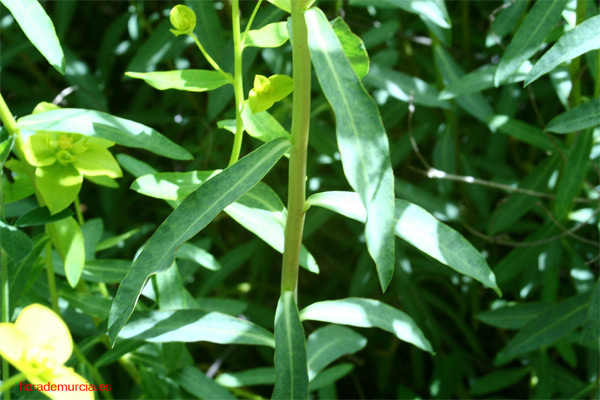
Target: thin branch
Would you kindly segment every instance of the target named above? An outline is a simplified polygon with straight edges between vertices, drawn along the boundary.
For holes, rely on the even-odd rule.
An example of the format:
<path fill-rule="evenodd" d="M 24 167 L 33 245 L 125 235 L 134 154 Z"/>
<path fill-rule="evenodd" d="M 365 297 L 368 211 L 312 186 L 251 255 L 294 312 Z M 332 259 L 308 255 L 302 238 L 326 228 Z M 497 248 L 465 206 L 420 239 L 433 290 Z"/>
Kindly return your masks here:
<path fill-rule="evenodd" d="M 507 185 L 480 179 L 470 176 L 465 176 L 450 174 L 435 168 L 429 167 L 426 171 L 412 166 L 408 166 L 409 169 L 423 175 L 433 179 L 442 179 L 456 181 L 490 187 L 496 189 L 506 191 L 510 193 L 518 193 L 535 197 L 538 197 L 550 199 L 556 199 L 555 195 Z M 574 198 L 572 202 L 581 203 L 591 203 L 598 202 L 598 199 Z"/>
<path fill-rule="evenodd" d="M 463 221 L 461 221 L 464 227 L 473 234 L 489 242 L 501 245 L 515 247 L 532 247 L 550 243 L 567 236 L 571 236 L 575 232 L 585 226 L 597 215 L 600 210 L 598 207 L 587 220 L 580 223 L 569 229 L 564 231 L 560 234 L 549 237 L 544 239 L 522 243 L 523 242 L 518 242 L 500 239 L 497 237 L 487 235 L 473 228 Z M 593 245 L 600 248 L 600 243 L 595 243 L 594 241 Z"/>

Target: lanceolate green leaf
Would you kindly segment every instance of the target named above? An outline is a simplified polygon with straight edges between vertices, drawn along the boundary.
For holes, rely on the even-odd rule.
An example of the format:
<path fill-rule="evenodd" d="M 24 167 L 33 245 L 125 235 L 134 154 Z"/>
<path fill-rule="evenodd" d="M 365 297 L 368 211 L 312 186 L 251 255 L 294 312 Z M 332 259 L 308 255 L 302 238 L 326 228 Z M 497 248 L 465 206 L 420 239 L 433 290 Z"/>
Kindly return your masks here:
<path fill-rule="evenodd" d="M 24 130 L 75 133 L 103 138 L 125 146 L 144 149 L 166 157 L 183 160 L 188 160 L 193 158 L 191 154 L 155 130 L 139 123 L 98 111 L 72 108 L 74 109 L 60 109 L 26 116 L 18 120 L 18 127 Z"/>
<path fill-rule="evenodd" d="M 537 61 L 525 79 L 525 87 L 560 64 L 570 60 L 590 51 L 600 49 L 600 15 L 596 15 L 586 20 L 571 30 L 567 32 Z"/>
<path fill-rule="evenodd" d="M 284 22 L 279 22 L 268 24 L 261 28 L 262 29 L 248 31 L 244 41 L 244 47 L 256 47 L 267 48 L 278 47 L 284 44 L 288 39 L 287 22 L 283 21 Z"/>
<path fill-rule="evenodd" d="M 441 92 L 438 98 L 442 101 L 466 94 L 480 92 L 489 89 L 494 88 L 494 77 L 497 66 L 488 64 L 481 67 L 474 71 L 464 75 L 448 84 L 446 88 Z M 507 83 L 511 83 L 522 82 L 532 66 L 530 62 L 526 61 L 511 75 L 507 79 Z"/>
<path fill-rule="evenodd" d="M 587 172 L 593 143 L 593 136 L 591 128 L 578 133 L 570 151 L 567 160 L 559 178 L 554 206 L 554 214 L 559 220 L 565 218 L 571 207 L 573 198 L 577 196 L 581 188 Z"/>
<path fill-rule="evenodd" d="M 568 133 L 593 127 L 600 125 L 600 98 L 596 98 L 588 101 L 564 113 L 557 116 L 550 121 L 546 127 L 546 131 L 558 133 Z"/>
<path fill-rule="evenodd" d="M 507 78 L 526 60 L 530 58 L 539 48 L 560 18 L 561 13 L 568 0 L 547 0 L 545 1 L 535 2 L 526 16 L 501 58 L 493 81 L 497 87 L 506 82 Z"/>
<path fill-rule="evenodd" d="M 241 115 L 243 122 L 244 128 L 248 133 L 251 136 L 264 142 L 267 142 L 276 138 L 281 137 L 289 138 L 290 134 L 281 125 L 268 111 L 253 113 L 250 108 L 250 107 L 246 101 Z"/>
<path fill-rule="evenodd" d="M 211 379 L 206 376 L 207 375 L 193 366 L 186 367 L 176 375 L 176 379 L 181 387 L 183 389 L 199 399 L 212 399 L 233 400 L 236 398 L 231 393 Z"/>
<path fill-rule="evenodd" d="M 393 174 L 390 161 L 388 140 L 377 107 L 358 79 L 344 53 L 340 42 L 324 14 L 318 9 L 311 9 L 305 13 L 308 29 L 309 45 L 314 67 L 324 93 L 333 108 L 336 118 L 336 132 L 345 174 L 350 184 L 359 195 L 367 211 L 367 221 L 365 231 L 367 247 L 376 264 L 381 287 L 384 291 L 392 279 L 394 264 L 393 216 L 394 208 Z"/>
<path fill-rule="evenodd" d="M 307 351 L 309 380 L 313 380 L 321 371 L 331 363 L 344 355 L 356 353 L 364 348 L 368 340 L 351 329 L 337 325 L 329 325 L 313 331 L 307 340 Z"/>
<path fill-rule="evenodd" d="M 193 92 L 203 92 L 213 90 L 225 85 L 230 82 L 222 74 L 216 71 L 208 70 L 175 70 L 171 71 L 151 72 L 146 73 L 130 72 L 124 74 L 129 77 L 143 80 L 149 85 L 160 90 L 174 89 Z"/>
<path fill-rule="evenodd" d="M 503 115 L 495 115 L 488 120 L 490 129 L 494 132 L 497 130 L 504 134 L 511 136 L 521 141 L 532 145 L 545 151 L 553 152 L 557 152 L 558 149 L 564 149 L 562 142 L 556 139 L 552 140 L 549 136 L 550 134 L 544 132 L 539 128 L 522 121 Z"/>
<path fill-rule="evenodd" d="M 350 62 L 358 78 L 361 79 L 369 72 L 369 58 L 362 40 L 352 32 L 350 28 L 344 21 L 344 20 L 338 17 L 333 22 L 332 26 L 339 39 L 344 51 Z"/>
<path fill-rule="evenodd" d="M 496 364 L 502 364 L 521 354 L 523 354 L 542 347 L 550 345 L 563 338 L 575 329 L 583 324 L 586 320 L 592 292 L 587 292 L 565 300 L 555 305 L 545 312 L 540 314 L 523 327 L 499 354 L 496 358 Z"/>
<path fill-rule="evenodd" d="M 240 319 L 218 312 L 208 312 L 192 309 L 184 310 L 152 311 L 135 312 L 128 323 L 124 326 L 120 333 L 118 338 L 141 340 L 152 342 L 191 342 L 204 341 L 222 344 L 236 344 L 259 345 L 271 347 L 276 347 L 272 334 L 263 328 L 246 320 Z"/>
<path fill-rule="evenodd" d="M 47 207 L 39 207 L 19 217 L 15 223 L 15 226 L 21 227 L 36 226 L 43 225 L 48 223 L 57 221 L 68 217 L 73 215 L 73 211 L 69 209 L 66 209 L 56 214 L 51 215 Z"/>
<path fill-rule="evenodd" d="M 276 250 L 282 254 L 284 245 L 284 233 L 287 211 L 276 193 L 267 184 L 259 183 L 237 201 L 225 208 L 225 212 L 241 225 L 256 235 Z M 160 173 L 142 176 L 132 183 L 132 189 L 149 196 L 169 200 L 176 200 L 179 204 L 190 193 L 198 188 L 208 179 L 215 175 L 215 171 L 192 171 L 179 173 Z M 300 256 L 300 265 L 314 273 L 319 273 L 319 268 L 315 259 L 306 248 L 302 245 Z"/>
<path fill-rule="evenodd" d="M 286 291 L 281 294 L 275 315 L 275 358 L 276 380 L 272 399 L 308 399 L 308 389 L 309 381 L 308 377 L 306 343 L 303 328 L 299 318 L 298 310 L 294 298 L 294 292 Z"/>
<path fill-rule="evenodd" d="M 360 327 L 375 327 L 391 333 L 401 340 L 413 344 L 423 350 L 433 353 L 431 345 L 420 329 L 411 317 L 398 309 L 376 300 L 363 298 L 348 298 L 337 300 L 325 301 L 314 303 L 303 309 L 300 313 L 301 321 L 314 320 Z"/>
<path fill-rule="evenodd" d="M 551 304 L 542 302 L 532 302 L 530 303 L 524 303 L 509 305 L 496 309 L 480 313 L 475 316 L 486 324 L 503 329 L 520 329 L 535 317 L 551 308 Z"/>
<path fill-rule="evenodd" d="M 146 282 L 151 275 L 168 269 L 174 261 L 177 248 L 195 235 L 202 229 L 220 212 L 228 205 L 235 201 L 260 181 L 290 147 L 290 143 L 285 139 L 277 139 L 266 144 L 223 171 L 190 194 L 156 231 L 134 263 L 130 271 L 120 285 L 112 305 L 108 326 L 110 339 L 113 345 L 119 332 L 133 312 L 139 296 Z"/>
<path fill-rule="evenodd" d="M 41 5 L 37 0 L 0 0 L 7 7 L 26 35 L 31 42 L 57 71 L 64 75 L 65 71 L 65 58 L 53 24 Z"/>
<path fill-rule="evenodd" d="M 421 207 L 401 199 L 396 199 L 395 206 L 395 234 L 423 252 L 460 273 L 472 277 L 488 287 L 494 289 L 500 296 L 501 293 L 496 283 L 495 277 L 482 255 L 461 235 L 456 231 L 438 220 Z M 356 193 L 348 192 L 322 192 L 309 197 L 306 205 L 323 207 L 364 223 L 366 215 L 364 208 Z"/>
<path fill-rule="evenodd" d="M 387 68 L 381 67 L 374 63 L 372 63 L 370 72 L 364 79 L 365 83 L 386 91 L 393 97 L 399 100 L 406 102 L 412 101 L 416 104 L 431 107 L 450 109 L 451 107 L 449 102 L 445 100 L 438 100 L 439 93 L 437 89 L 421 79 L 404 74 Z"/>
<path fill-rule="evenodd" d="M 25 233 L 14 227 L 0 220 L 0 247 L 16 262 L 26 257 L 33 249 L 33 243 L 29 237 Z"/>

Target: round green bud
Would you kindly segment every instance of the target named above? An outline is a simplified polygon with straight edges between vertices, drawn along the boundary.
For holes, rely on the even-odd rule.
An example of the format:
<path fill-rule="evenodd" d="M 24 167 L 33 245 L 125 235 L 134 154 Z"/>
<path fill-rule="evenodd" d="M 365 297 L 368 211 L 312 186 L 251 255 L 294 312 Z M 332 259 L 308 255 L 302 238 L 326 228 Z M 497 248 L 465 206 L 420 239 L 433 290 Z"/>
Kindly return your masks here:
<path fill-rule="evenodd" d="M 177 36 L 184 34 L 188 34 L 192 33 L 195 27 L 196 23 L 196 16 L 193 10 L 188 7 L 184 5 L 177 5 L 171 9 L 170 14 L 170 21 L 172 25 L 175 29 L 171 29 L 172 33 Z"/>

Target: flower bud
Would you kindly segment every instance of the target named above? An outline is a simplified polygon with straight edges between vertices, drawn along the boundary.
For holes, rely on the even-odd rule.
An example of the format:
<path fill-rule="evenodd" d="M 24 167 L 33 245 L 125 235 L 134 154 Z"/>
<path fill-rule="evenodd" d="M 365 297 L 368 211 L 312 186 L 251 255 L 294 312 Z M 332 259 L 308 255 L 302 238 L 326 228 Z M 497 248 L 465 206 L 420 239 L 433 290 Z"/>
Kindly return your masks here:
<path fill-rule="evenodd" d="M 196 16 L 193 10 L 188 7 L 184 5 L 177 5 L 171 9 L 170 14 L 170 21 L 172 25 L 175 29 L 169 30 L 176 36 L 184 34 L 191 34 L 195 28 L 196 22 Z"/>

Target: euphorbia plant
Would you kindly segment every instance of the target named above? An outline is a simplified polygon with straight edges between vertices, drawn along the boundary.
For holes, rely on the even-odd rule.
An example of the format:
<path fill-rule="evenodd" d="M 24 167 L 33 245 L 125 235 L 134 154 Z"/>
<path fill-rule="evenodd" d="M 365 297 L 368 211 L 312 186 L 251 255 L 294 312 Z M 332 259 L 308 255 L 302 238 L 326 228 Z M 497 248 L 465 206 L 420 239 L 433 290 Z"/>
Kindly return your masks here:
<path fill-rule="evenodd" d="M 251 26 L 261 2 L 257 3 L 243 34 L 240 25 L 238 0 L 233 0 L 232 7 L 234 68 L 233 76 L 224 71 L 205 50 L 193 31 L 195 18 L 191 9 L 179 4 L 171 11 L 172 33 L 190 35 L 214 70 L 190 70 L 155 72 L 127 72 L 128 76 L 142 79 L 155 88 L 201 92 L 232 84 L 235 95 L 235 121 L 224 121 L 222 126 L 230 126 L 235 135 L 229 166 L 221 171 L 195 171 L 141 176 L 131 187 L 143 194 L 176 202 L 176 208 L 151 237 L 121 283 L 113 301 L 108 321 L 108 332 L 112 343 L 119 343 L 119 338 L 145 340 L 159 343 L 205 341 L 269 346 L 275 348 L 274 398 L 308 398 L 310 383 L 326 366 L 340 356 L 358 351 L 364 346 L 364 338 L 349 329 L 331 325 L 317 329 L 306 340 L 302 320 L 314 320 L 345 325 L 380 328 L 426 351 L 434 352 L 430 343 L 409 315 L 377 300 L 362 298 L 327 300 L 311 304 L 299 313 L 297 303 L 301 296 L 297 291 L 300 264 L 318 273 L 314 259 L 301 244 L 305 215 L 311 206 L 325 207 L 353 219 L 365 222 L 366 245 L 376 265 L 382 291 L 390 284 L 394 268 L 394 235 L 399 236 L 441 262 L 499 292 L 493 274 L 482 257 L 464 238 L 416 205 L 394 198 L 394 184 L 387 137 L 376 105 L 361 83 L 369 62 L 361 42 L 341 20 L 335 20 L 333 26 L 319 8 L 311 8 L 312 2 L 303 0 L 271 1 L 275 5 L 290 13 L 284 39 L 291 38 L 293 77 L 256 75 L 246 101 L 242 84 L 242 52 L 250 37 L 254 46 L 277 47 L 286 41 L 271 41 L 265 33 L 279 32 L 277 22 L 252 31 Z M 181 307 L 174 310 L 136 311 L 137 300 L 150 279 L 162 280 L 180 275 L 174 262 L 178 250 L 223 211 L 283 254 L 281 292 L 275 316 L 275 341 L 269 332 L 253 323 L 218 313 Z M 311 106 L 311 60 L 321 87 L 337 118 L 337 140 L 345 173 L 353 192 L 322 192 L 306 198 L 306 170 Z M 272 210 L 280 200 L 261 180 L 285 153 L 289 153 L 288 207 L 277 216 Z M 293 103 L 291 134 L 287 133 L 266 110 L 289 93 L 293 81 Z M 244 128 L 253 136 L 268 143 L 238 160 Z M 183 373 L 186 379 L 199 375 L 195 367 L 187 367 Z M 348 342 L 335 342 L 339 336 L 348 336 Z M 323 359 L 315 355 L 330 347 Z M 145 329 L 150 324 L 162 330 Z M 166 186 L 177 189 L 165 191 Z"/>

